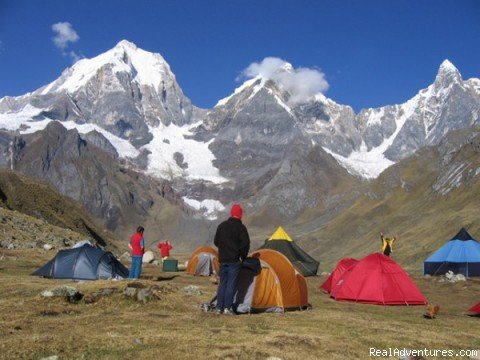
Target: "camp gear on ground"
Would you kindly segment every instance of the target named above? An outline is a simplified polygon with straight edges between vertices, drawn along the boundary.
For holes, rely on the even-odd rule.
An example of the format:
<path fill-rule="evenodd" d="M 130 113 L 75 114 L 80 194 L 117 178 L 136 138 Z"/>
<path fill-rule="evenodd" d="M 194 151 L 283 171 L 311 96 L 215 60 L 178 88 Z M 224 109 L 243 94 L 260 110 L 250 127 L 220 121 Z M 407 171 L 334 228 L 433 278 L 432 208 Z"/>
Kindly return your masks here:
<path fill-rule="evenodd" d="M 113 278 L 127 278 L 129 274 L 128 269 L 114 257 L 112 253 L 108 252 L 96 247 L 87 244 L 81 247 L 72 249 L 60 250 L 54 258 L 33 273 L 32 275 L 41 276 L 51 278 L 57 278 L 81 280 L 112 279 Z"/>
<path fill-rule="evenodd" d="M 202 276 L 210 276 L 214 274 L 219 274 L 219 270 L 220 266 L 218 259 L 218 254 L 217 250 L 212 247 L 208 246 L 203 246 L 196 249 L 188 261 L 186 272 L 191 275 Z"/>
<path fill-rule="evenodd" d="M 163 259 L 162 270 L 165 272 L 177 272 L 178 270 L 178 260 L 174 259 L 165 259 L 164 261 Z"/>
<path fill-rule="evenodd" d="M 337 300 L 351 301 L 365 303 L 389 305 L 423 305 L 427 303 L 426 299 L 410 277 L 396 262 L 389 257 L 379 253 L 374 253 L 367 256 L 348 268 L 337 282 L 332 285 L 331 296 Z"/>
<path fill-rule="evenodd" d="M 319 262 L 313 258 L 298 246 L 280 225 L 268 240 L 258 249 L 270 249 L 278 251 L 287 257 L 291 262 L 303 276 L 312 276 L 317 274 Z"/>
<path fill-rule="evenodd" d="M 454 237 L 424 261 L 424 274 L 437 275 L 442 275 L 451 270 L 454 274 L 462 274 L 467 277 L 472 276 L 480 276 L 480 243 L 476 240 L 463 228 Z"/>

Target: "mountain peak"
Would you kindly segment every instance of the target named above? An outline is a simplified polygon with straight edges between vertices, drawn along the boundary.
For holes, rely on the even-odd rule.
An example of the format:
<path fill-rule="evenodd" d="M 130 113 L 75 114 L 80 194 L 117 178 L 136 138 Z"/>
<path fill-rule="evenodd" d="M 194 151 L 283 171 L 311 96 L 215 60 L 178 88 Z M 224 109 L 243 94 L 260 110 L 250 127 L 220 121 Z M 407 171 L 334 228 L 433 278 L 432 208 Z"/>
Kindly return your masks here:
<path fill-rule="evenodd" d="M 455 81 L 460 81 L 462 80 L 461 75 L 457 68 L 447 59 L 445 59 L 440 66 L 435 80 L 435 83 L 440 83 L 444 85 L 448 84 Z"/>
<path fill-rule="evenodd" d="M 133 49 L 135 49 L 136 50 L 138 48 L 134 43 L 129 41 L 125 39 L 123 39 L 116 44 L 115 48 Z"/>
<path fill-rule="evenodd" d="M 150 86 L 157 90 L 159 89 L 163 81 L 175 81 L 175 77 L 172 72 L 168 64 L 160 54 L 149 52 L 137 47 L 135 44 L 127 40 L 121 40 L 111 49 L 95 57 L 88 59 L 86 58 L 79 61 L 63 73 L 61 78 L 42 89 L 42 95 L 52 91 L 58 91 L 65 90 L 71 94 L 81 88 L 104 67 L 110 67 L 113 73 L 129 73 L 138 84 Z"/>
<path fill-rule="evenodd" d="M 440 66 L 439 71 L 458 71 L 458 69 L 454 66 L 452 62 L 451 62 L 447 59 L 445 59 Z"/>

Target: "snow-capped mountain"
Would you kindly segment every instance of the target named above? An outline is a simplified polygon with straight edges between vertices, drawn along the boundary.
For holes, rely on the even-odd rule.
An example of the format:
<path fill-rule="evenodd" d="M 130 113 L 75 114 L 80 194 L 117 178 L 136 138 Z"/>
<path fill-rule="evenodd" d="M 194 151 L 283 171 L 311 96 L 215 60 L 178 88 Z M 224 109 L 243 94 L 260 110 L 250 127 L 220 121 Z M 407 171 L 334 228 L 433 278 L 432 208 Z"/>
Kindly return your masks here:
<path fill-rule="evenodd" d="M 213 110 L 207 114 L 204 124 L 204 130 L 215 131 L 225 123 L 247 108 L 251 108 L 251 103 L 259 103 L 263 92 L 273 98 L 281 114 L 281 122 L 294 122 L 302 133 L 321 146 L 351 172 L 366 178 L 375 178 L 385 169 L 400 160 L 412 154 L 418 149 L 426 145 L 437 144 L 444 135 L 451 130 L 469 127 L 479 121 L 480 107 L 480 80 L 474 79 L 463 81 L 459 71 L 446 59 L 440 67 L 434 83 L 403 104 L 363 110 L 356 115 L 351 107 L 338 104 L 321 94 L 315 96 L 299 104 L 292 104 L 289 100 L 291 95 L 269 79 L 255 78 L 247 81 L 230 96 L 221 100 Z M 247 117 L 256 118 L 263 115 L 249 109 Z M 286 68 L 278 71 L 290 71 Z M 265 111 L 258 106 L 260 112 Z M 265 127 L 264 132 L 270 131 Z"/>
<path fill-rule="evenodd" d="M 480 106 L 480 79 L 463 80 L 458 70 L 447 60 L 442 63 L 434 82 L 403 104 L 363 110 L 357 115 L 350 106 L 339 104 L 319 93 L 304 99 L 279 80 L 296 71 L 290 64 L 284 63 L 271 73 L 256 76 L 246 81 L 229 96 L 219 101 L 213 109 L 205 110 L 195 107 L 183 93 L 169 65 L 161 55 L 148 52 L 123 39 L 112 49 L 92 59 L 83 59 L 64 71 L 58 79 L 35 91 L 19 97 L 0 98 L 0 129 L 17 134 L 27 134 L 43 129 L 53 120 L 58 120 L 68 129 L 76 129 L 80 134 L 99 133 L 113 145 L 117 154 L 137 169 L 159 178 L 170 180 L 185 203 L 213 218 L 235 199 L 248 199 L 253 207 L 274 207 L 291 216 L 305 208 L 332 201 L 327 194 L 337 185 L 351 180 L 345 170 L 364 178 L 375 178 L 389 166 L 410 155 L 423 146 L 438 143 L 448 131 L 468 127 L 479 122 Z"/>
<path fill-rule="evenodd" d="M 169 66 L 161 55 L 148 52 L 140 49 L 130 42 L 123 40 L 112 49 L 94 58 L 80 60 L 70 68 L 65 70 L 57 80 L 31 93 L 16 98 L 6 97 L 0 100 L 0 128 L 21 133 L 30 133 L 43 129 L 52 120 L 60 120 L 67 129 L 75 128 L 82 134 L 94 131 L 102 133 L 116 148 L 121 157 L 134 159 L 135 164 L 153 175 L 163 178 L 183 177 L 219 182 L 225 181 L 211 163 L 213 156 L 208 149 L 208 144 L 186 139 L 189 134 L 189 126 L 201 119 L 204 110 L 194 107 L 179 86 Z"/>
<path fill-rule="evenodd" d="M 362 140 L 360 147 L 354 147 L 349 154 L 341 154 L 326 146 L 339 161 L 350 169 L 368 178 L 376 177 L 389 166 L 398 161 L 413 154 L 417 150 L 423 146 L 437 144 L 445 134 L 452 130 L 467 128 L 480 121 L 480 104 L 479 79 L 473 79 L 463 81 L 459 72 L 449 61 L 445 60 L 440 67 L 434 83 L 403 104 L 363 110 L 358 114 L 355 120 Z"/>

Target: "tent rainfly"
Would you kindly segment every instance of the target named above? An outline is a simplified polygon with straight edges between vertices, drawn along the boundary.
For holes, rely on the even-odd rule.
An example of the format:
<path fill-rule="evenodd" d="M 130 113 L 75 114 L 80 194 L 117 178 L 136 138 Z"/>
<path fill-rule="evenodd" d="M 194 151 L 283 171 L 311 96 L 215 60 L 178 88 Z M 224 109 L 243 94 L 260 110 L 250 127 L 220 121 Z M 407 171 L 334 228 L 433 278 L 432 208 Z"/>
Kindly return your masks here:
<path fill-rule="evenodd" d="M 262 249 L 254 252 L 250 256 L 244 263 L 239 275 L 235 292 L 233 308 L 238 313 L 275 312 L 283 312 L 289 310 L 301 310 L 308 307 L 308 292 L 305 278 L 292 264 L 285 256 L 277 251 L 268 249 Z"/>
<path fill-rule="evenodd" d="M 218 259 L 218 254 L 217 250 L 212 247 L 208 246 L 203 246 L 196 249 L 192 254 L 190 258 L 186 269 L 186 273 L 196 276 L 210 276 L 215 274 L 219 274 L 219 269 L 220 267 Z"/>
<path fill-rule="evenodd" d="M 52 278 L 82 280 L 113 279 L 127 278 L 129 274 L 128 269 L 120 262 L 116 259 L 112 253 L 106 252 L 102 249 L 86 244 L 80 247 L 62 250 L 57 253 L 55 257 L 43 266 L 35 271 L 32 275 Z"/>
<path fill-rule="evenodd" d="M 337 284 L 340 279 L 347 270 L 352 266 L 356 265 L 358 262 L 358 260 L 351 258 L 345 258 L 340 260 L 335 269 L 327 279 L 320 287 L 322 289 L 329 293 L 332 291 L 332 287 Z"/>
<path fill-rule="evenodd" d="M 426 299 L 406 272 L 391 258 L 379 253 L 373 253 L 362 259 L 348 268 L 336 283 L 332 285 L 331 296 L 337 300 L 386 305 L 421 305 L 426 304 Z"/>
<path fill-rule="evenodd" d="M 424 261 L 424 274 L 437 275 L 442 275 L 450 271 L 456 274 L 462 274 L 467 277 L 474 276 L 480 276 L 480 243 L 476 240 L 463 228 L 454 236 L 454 237 Z"/>
<path fill-rule="evenodd" d="M 303 276 L 313 276 L 317 274 L 319 262 L 313 258 L 296 244 L 280 225 L 272 235 L 258 250 L 263 249 L 270 249 L 275 250 L 285 255 L 296 268 Z"/>

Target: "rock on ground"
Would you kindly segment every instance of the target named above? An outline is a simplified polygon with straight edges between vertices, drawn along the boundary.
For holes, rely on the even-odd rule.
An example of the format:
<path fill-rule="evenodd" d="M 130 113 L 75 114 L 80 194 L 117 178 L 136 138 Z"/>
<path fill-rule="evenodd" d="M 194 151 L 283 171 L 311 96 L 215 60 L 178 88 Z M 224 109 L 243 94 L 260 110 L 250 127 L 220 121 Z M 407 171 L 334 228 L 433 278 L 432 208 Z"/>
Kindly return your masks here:
<path fill-rule="evenodd" d="M 75 288 L 70 286 L 67 286 L 63 285 L 65 286 L 60 286 L 55 288 L 42 291 L 40 295 L 45 298 L 56 297 L 66 297 L 68 296 L 73 297 L 81 292 Z"/>
<path fill-rule="evenodd" d="M 183 291 L 186 293 L 190 295 L 201 295 L 203 294 L 199 287 L 194 285 L 190 285 L 185 287 L 184 286 Z"/>
<path fill-rule="evenodd" d="M 130 298 L 138 302 L 145 304 L 152 301 L 160 300 L 162 295 L 175 291 L 175 290 L 172 286 L 168 285 L 161 286 L 157 285 L 147 286 L 139 282 L 134 282 L 128 284 L 123 293 L 126 297 Z"/>
<path fill-rule="evenodd" d="M 142 261 L 144 263 L 150 263 L 154 261 L 155 259 L 155 254 L 150 250 L 149 250 L 144 253 Z"/>

